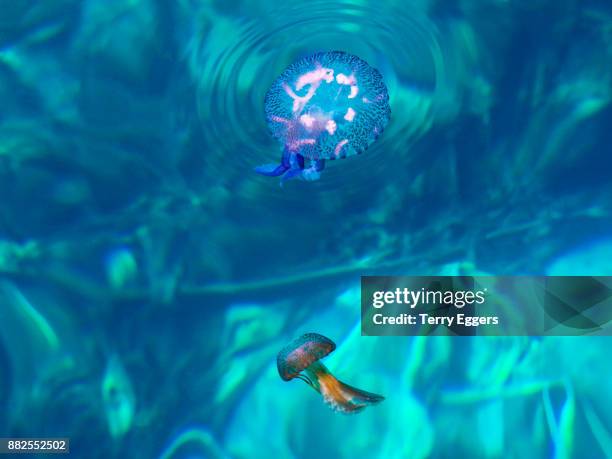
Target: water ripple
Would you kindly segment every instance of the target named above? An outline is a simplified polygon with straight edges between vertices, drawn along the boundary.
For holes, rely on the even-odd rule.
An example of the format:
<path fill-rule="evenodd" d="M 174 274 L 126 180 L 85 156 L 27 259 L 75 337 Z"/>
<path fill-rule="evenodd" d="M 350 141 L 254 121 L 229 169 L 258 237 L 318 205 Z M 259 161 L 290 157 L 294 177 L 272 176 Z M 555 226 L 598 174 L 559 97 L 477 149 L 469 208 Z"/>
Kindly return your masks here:
<path fill-rule="evenodd" d="M 362 156 L 331 164 L 319 183 L 307 184 L 314 189 L 330 191 L 340 187 L 350 187 L 352 192 L 368 192 L 376 178 L 383 179 L 388 175 L 390 162 L 404 164 L 404 158 L 410 154 L 410 144 L 428 130 L 432 123 L 438 94 L 444 83 L 444 62 L 435 28 L 425 15 L 405 7 L 399 8 L 320 2 L 309 2 L 304 4 L 279 6 L 270 11 L 258 11 L 253 17 L 240 19 L 217 16 L 191 43 L 191 68 L 198 85 L 198 109 L 206 146 L 205 163 L 210 175 L 223 171 L 222 181 L 238 186 L 237 193 L 247 196 L 279 195 L 276 181 L 252 173 L 253 166 L 276 161 L 280 158 L 281 146 L 269 135 L 264 116 L 263 100 L 268 87 L 287 65 L 305 55 L 318 51 L 342 50 L 359 56 L 381 72 L 389 89 L 392 114 L 391 122 L 382 137 Z M 234 168 L 226 167 L 229 160 Z"/>

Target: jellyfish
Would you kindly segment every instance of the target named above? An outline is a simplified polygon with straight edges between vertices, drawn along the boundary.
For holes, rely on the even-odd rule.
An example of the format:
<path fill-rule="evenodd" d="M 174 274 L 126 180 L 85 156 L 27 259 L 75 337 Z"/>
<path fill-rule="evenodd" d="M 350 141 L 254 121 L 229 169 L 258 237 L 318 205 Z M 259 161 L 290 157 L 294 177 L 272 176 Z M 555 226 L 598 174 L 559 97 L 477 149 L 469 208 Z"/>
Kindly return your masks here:
<path fill-rule="evenodd" d="M 344 383 L 335 378 L 320 360 L 335 350 L 336 346 L 334 342 L 325 336 L 315 333 L 307 333 L 296 339 L 280 351 L 277 357 L 277 364 L 279 375 L 285 382 L 297 378 L 305 382 L 323 396 L 324 401 L 333 409 L 337 411 L 350 414 L 359 412 L 369 405 L 376 404 L 384 400 L 383 396 L 361 390 Z"/>
<path fill-rule="evenodd" d="M 327 160 L 342 159 L 362 153 L 381 135 L 390 118 L 388 91 L 379 72 L 359 57 L 340 51 L 316 53 L 293 63 L 275 80 L 265 96 L 265 106 L 266 120 L 272 135 L 281 143 L 283 149 L 280 164 L 268 164 L 257 167 L 254 171 L 267 176 L 282 176 L 281 182 L 291 179 L 318 180 Z"/>

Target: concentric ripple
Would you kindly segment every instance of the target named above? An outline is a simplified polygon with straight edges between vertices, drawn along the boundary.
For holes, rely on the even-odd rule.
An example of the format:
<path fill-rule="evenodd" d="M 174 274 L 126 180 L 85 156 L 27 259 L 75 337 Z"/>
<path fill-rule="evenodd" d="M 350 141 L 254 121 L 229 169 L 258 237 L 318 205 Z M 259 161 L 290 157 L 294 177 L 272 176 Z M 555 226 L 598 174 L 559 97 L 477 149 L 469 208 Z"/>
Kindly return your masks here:
<path fill-rule="evenodd" d="M 444 64 L 435 29 L 424 14 L 405 7 L 371 6 L 346 3 L 341 5 L 315 1 L 298 4 L 271 6 L 269 11 L 256 11 L 253 16 L 240 20 L 219 14 L 209 21 L 204 31 L 193 38 L 190 49 L 191 69 L 198 88 L 198 104 L 201 126 L 206 145 L 205 164 L 210 175 L 223 171 L 223 180 L 241 184 L 240 192 L 251 194 L 278 193 L 277 185 L 252 173 L 253 166 L 278 161 L 282 148 L 269 133 L 264 116 L 264 96 L 271 83 L 287 66 L 299 58 L 317 51 L 342 50 L 358 56 L 380 71 L 389 90 L 392 116 L 389 126 L 376 144 L 364 155 L 331 164 L 320 182 L 307 184 L 323 191 L 343 187 L 366 190 L 377 175 L 387 178 L 396 163 L 410 153 L 410 145 L 431 127 L 438 93 L 444 81 Z"/>

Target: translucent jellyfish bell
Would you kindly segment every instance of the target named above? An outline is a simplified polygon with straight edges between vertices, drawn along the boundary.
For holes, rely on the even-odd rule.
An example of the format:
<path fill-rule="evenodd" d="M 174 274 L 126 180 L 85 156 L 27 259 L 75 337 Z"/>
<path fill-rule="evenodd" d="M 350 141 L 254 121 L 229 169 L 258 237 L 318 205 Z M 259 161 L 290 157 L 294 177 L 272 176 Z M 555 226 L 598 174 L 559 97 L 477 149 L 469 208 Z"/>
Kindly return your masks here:
<path fill-rule="evenodd" d="M 279 140 L 284 148 L 280 164 L 270 164 L 257 167 L 256 172 L 270 176 L 283 176 L 283 180 L 298 178 L 306 180 L 317 180 L 327 160 L 340 159 L 363 153 L 382 133 L 390 118 L 388 91 L 379 72 L 359 57 L 340 51 L 315 53 L 292 64 L 278 77 L 267 92 L 265 100 L 266 119 L 272 135 Z"/>

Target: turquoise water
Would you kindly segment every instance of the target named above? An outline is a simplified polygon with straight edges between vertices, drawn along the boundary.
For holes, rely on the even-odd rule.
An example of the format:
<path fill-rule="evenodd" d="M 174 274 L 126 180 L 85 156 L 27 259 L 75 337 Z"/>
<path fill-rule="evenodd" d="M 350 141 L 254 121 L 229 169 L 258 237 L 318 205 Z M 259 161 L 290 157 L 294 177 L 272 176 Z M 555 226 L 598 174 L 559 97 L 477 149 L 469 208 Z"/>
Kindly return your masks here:
<path fill-rule="evenodd" d="M 422 458 L 611 458 L 612 450 L 612 369 L 608 337 L 484 338 L 360 337 L 360 275 L 506 274 L 612 275 L 612 107 L 612 9 L 608 1 L 426 0 L 407 2 L 309 2 L 162 0 L 16 0 L 0 3 L 0 437 L 69 437 L 72 458 L 301 458 L 305 457 Z M 267 130 L 263 100 L 268 87 L 289 64 L 313 52 L 335 50 L 355 54 L 379 70 L 388 89 L 392 116 L 382 135 L 364 154 L 329 163 L 318 182 L 279 182 L 253 173 L 257 165 L 280 161 L 281 147 Z M 304 332 L 322 333 L 338 345 L 325 364 L 350 384 L 386 396 L 386 400 L 351 417 L 331 411 L 303 381 L 282 382 L 276 367 L 276 353 Z"/>

